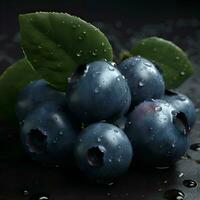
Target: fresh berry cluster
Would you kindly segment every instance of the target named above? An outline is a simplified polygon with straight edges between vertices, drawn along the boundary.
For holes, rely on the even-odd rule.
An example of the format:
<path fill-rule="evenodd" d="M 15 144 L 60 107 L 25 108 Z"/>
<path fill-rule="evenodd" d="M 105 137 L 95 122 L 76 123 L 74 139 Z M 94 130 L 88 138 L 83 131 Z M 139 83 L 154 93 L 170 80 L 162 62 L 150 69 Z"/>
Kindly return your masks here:
<path fill-rule="evenodd" d="M 163 78 L 158 68 L 151 62 L 139 56 L 135 56 L 125 60 L 118 65 L 114 63 L 102 60 L 93 62 L 79 67 L 73 75 L 69 78 L 66 93 L 59 92 L 51 87 L 46 81 L 42 80 L 33 81 L 24 88 L 19 95 L 16 107 L 16 111 L 21 127 L 21 140 L 25 150 L 33 159 L 42 162 L 70 166 L 74 161 L 83 173 L 90 178 L 104 182 L 112 180 L 125 172 L 131 164 L 143 164 L 143 166 L 160 167 L 168 167 L 178 160 L 186 152 L 188 144 L 188 134 L 195 121 L 196 115 L 194 106 L 189 98 L 179 93 L 173 91 L 165 90 L 165 86 Z"/>

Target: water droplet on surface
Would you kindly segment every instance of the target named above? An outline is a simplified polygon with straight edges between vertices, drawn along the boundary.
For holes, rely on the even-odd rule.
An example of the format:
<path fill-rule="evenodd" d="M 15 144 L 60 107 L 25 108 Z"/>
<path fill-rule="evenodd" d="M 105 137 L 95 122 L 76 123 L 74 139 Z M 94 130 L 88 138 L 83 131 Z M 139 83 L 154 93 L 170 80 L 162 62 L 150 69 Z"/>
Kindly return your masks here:
<path fill-rule="evenodd" d="M 86 35 L 86 31 L 83 31 L 83 34 Z"/>
<path fill-rule="evenodd" d="M 189 188 L 193 188 L 197 187 L 197 182 L 196 182 L 192 180 L 184 180 L 183 183 L 184 186 Z"/>
<path fill-rule="evenodd" d="M 141 81 L 139 81 L 138 85 L 139 87 L 143 87 L 144 85 L 145 84 Z"/>
<path fill-rule="evenodd" d="M 178 176 L 180 178 L 185 175 L 181 172 Z"/>
<path fill-rule="evenodd" d="M 164 193 L 164 198 L 168 200 L 183 200 L 185 196 L 183 192 L 179 190 L 175 189 L 170 189 L 172 190 L 169 190 Z"/>
<path fill-rule="evenodd" d="M 97 139 L 98 142 L 101 142 L 101 138 L 99 136 Z"/>
<path fill-rule="evenodd" d="M 99 88 L 95 88 L 94 93 L 97 93 L 95 94 L 99 93 Z"/>
<path fill-rule="evenodd" d="M 109 65 L 108 68 L 110 71 L 114 71 L 115 69 L 113 66 Z"/>
<path fill-rule="evenodd" d="M 102 41 L 101 46 L 105 46 L 105 43 L 103 42 Z"/>
<path fill-rule="evenodd" d="M 39 45 L 38 44 L 38 49 L 41 49 L 43 47 Z"/>
<path fill-rule="evenodd" d="M 29 195 L 29 191 L 28 190 L 24 190 L 23 192 L 24 196 L 28 196 Z"/>
<path fill-rule="evenodd" d="M 155 109 L 155 111 L 159 111 L 158 112 L 162 111 L 162 107 L 158 106 L 156 106 Z"/>
<path fill-rule="evenodd" d="M 180 75 L 183 76 L 185 75 L 185 72 L 183 71 L 181 71 Z"/>
<path fill-rule="evenodd" d="M 62 136 L 64 134 L 63 131 L 60 131 L 59 134 L 60 135 Z"/>
<path fill-rule="evenodd" d="M 79 35 L 78 40 L 82 40 L 84 38 L 80 36 Z"/>
<path fill-rule="evenodd" d="M 120 81 L 120 77 L 119 76 L 115 79 L 118 81 Z"/>
<path fill-rule="evenodd" d="M 126 80 L 125 79 L 125 78 L 122 74 L 122 79 Z"/>
<path fill-rule="evenodd" d="M 175 57 L 177 61 L 178 60 L 181 58 L 178 56 Z"/>
<path fill-rule="evenodd" d="M 196 151 L 200 151 L 200 143 L 195 143 L 191 145 L 190 148 L 191 150 Z"/>
<path fill-rule="evenodd" d="M 41 196 L 43 197 L 39 197 L 39 200 L 46 200 L 50 199 L 46 196 Z"/>
<path fill-rule="evenodd" d="M 108 186 L 112 186 L 114 183 L 115 182 L 112 182 L 108 183 Z"/>
<path fill-rule="evenodd" d="M 71 80 L 71 77 L 69 77 L 67 78 L 68 84 Z"/>
<path fill-rule="evenodd" d="M 82 50 L 79 50 L 76 54 L 77 58 L 78 57 L 82 56 Z"/>
<path fill-rule="evenodd" d="M 108 51 L 105 49 L 102 51 L 105 53 Z"/>
<path fill-rule="evenodd" d="M 97 56 L 97 53 L 96 52 L 92 52 L 92 56 Z"/>
<path fill-rule="evenodd" d="M 65 21 L 63 19 L 62 24 L 65 24 Z"/>
<path fill-rule="evenodd" d="M 152 67 L 152 64 L 148 62 L 144 62 L 144 66 L 145 65 L 148 67 Z"/>
<path fill-rule="evenodd" d="M 112 159 L 108 159 L 108 160 L 111 164 L 112 160 Z"/>
<path fill-rule="evenodd" d="M 121 162 L 121 158 L 117 158 L 119 159 L 116 161 Z"/>

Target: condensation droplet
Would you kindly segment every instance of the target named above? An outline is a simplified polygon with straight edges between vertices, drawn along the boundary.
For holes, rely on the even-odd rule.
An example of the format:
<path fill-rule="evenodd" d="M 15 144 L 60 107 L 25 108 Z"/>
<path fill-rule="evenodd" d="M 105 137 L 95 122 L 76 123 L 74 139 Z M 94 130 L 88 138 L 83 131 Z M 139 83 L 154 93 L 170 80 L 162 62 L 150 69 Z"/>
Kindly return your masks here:
<path fill-rule="evenodd" d="M 113 66 L 109 65 L 108 68 L 110 71 L 114 71 L 115 69 Z"/>
<path fill-rule="evenodd" d="M 181 101 L 185 101 L 186 100 L 185 96 L 181 95 L 180 94 L 179 98 Z"/>
<path fill-rule="evenodd" d="M 62 136 L 64 134 L 63 131 L 60 131 L 59 134 L 60 135 Z"/>
<path fill-rule="evenodd" d="M 99 93 L 99 88 L 95 88 L 94 93 Z"/>
<path fill-rule="evenodd" d="M 178 176 L 180 178 L 185 175 L 181 172 Z"/>
<path fill-rule="evenodd" d="M 40 200 L 46 200 L 50 199 L 46 196 L 43 196 L 38 199 Z"/>
<path fill-rule="evenodd" d="M 145 65 L 148 67 L 152 67 L 152 64 L 148 62 L 144 62 L 144 66 Z"/>
<path fill-rule="evenodd" d="M 182 70 L 180 73 L 181 76 L 184 76 L 185 74 L 184 70 L 183 72 Z"/>
<path fill-rule="evenodd" d="M 29 195 L 29 191 L 28 190 L 24 190 L 23 192 L 24 196 L 28 196 Z"/>
<path fill-rule="evenodd" d="M 97 56 L 97 53 L 96 52 L 92 52 L 92 56 Z"/>
<path fill-rule="evenodd" d="M 159 111 L 158 112 L 162 111 L 162 107 L 158 106 L 156 106 L 155 109 L 155 111 Z"/>
<path fill-rule="evenodd" d="M 143 87 L 144 85 L 145 84 L 141 81 L 139 81 L 138 85 L 139 87 Z"/>
<path fill-rule="evenodd" d="M 116 80 L 119 81 L 120 81 L 120 77 L 117 77 Z"/>

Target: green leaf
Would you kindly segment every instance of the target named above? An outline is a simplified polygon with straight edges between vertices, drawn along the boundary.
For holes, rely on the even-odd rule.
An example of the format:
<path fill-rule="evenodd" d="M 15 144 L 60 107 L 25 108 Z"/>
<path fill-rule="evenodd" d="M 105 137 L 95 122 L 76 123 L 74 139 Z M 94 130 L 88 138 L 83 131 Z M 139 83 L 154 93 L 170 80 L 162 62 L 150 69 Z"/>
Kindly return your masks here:
<path fill-rule="evenodd" d="M 166 85 L 167 88 L 175 88 L 179 86 L 192 74 L 193 70 L 192 64 L 191 63 L 187 56 L 183 51 L 183 50 L 171 42 L 157 37 L 150 37 L 140 41 L 135 47 L 133 47 L 131 51 L 130 51 L 132 55 L 140 55 L 150 60 L 156 64 L 160 68 L 163 73 L 163 75 Z"/>
<path fill-rule="evenodd" d="M 67 82 L 67 77 L 71 75 L 75 70 L 79 66 L 95 60 L 102 59 L 112 60 L 113 55 L 111 45 L 103 33 L 98 29 L 89 23 L 86 22 L 77 17 L 65 13 L 45 12 L 39 12 L 35 13 L 32 13 L 20 15 L 19 17 L 22 47 L 28 59 L 36 70 L 48 81 L 57 88 L 65 91 Z"/>
<path fill-rule="evenodd" d="M 16 122 L 15 111 L 15 107 L 17 96 L 19 92 L 24 86 L 30 82 L 30 81 L 39 79 L 39 76 L 26 59 L 22 59 L 17 62 L 6 69 L 0 77 L 0 97 L 1 95 L 0 102 L 0 120 L 4 122 L 9 122 L 9 126 L 13 123 L 15 126 Z"/>

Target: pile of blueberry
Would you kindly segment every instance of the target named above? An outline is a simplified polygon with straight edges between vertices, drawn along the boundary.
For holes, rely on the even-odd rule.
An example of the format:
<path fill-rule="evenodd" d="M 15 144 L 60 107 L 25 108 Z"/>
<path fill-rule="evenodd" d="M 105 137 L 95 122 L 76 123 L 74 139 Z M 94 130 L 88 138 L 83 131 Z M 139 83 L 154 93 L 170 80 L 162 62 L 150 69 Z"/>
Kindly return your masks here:
<path fill-rule="evenodd" d="M 45 163 L 68 166 L 72 165 L 74 161 L 83 173 L 90 178 L 99 181 L 109 181 L 119 176 L 125 172 L 132 163 L 137 165 L 148 166 L 159 168 L 164 168 L 174 164 L 179 158 L 185 154 L 188 146 L 188 134 L 195 121 L 196 115 L 194 106 L 190 99 L 184 95 L 170 90 L 165 90 L 165 84 L 161 73 L 153 63 L 139 56 L 135 56 L 122 61 L 119 65 L 103 60 L 93 62 L 86 65 L 80 66 L 68 80 L 66 93 L 58 91 L 52 87 L 44 80 L 40 80 L 34 81 L 29 84 L 20 92 L 16 107 L 16 113 L 20 122 L 21 132 L 21 141 L 26 152 L 30 155 L 32 159 Z"/>

